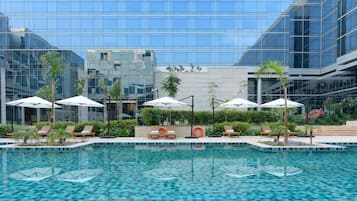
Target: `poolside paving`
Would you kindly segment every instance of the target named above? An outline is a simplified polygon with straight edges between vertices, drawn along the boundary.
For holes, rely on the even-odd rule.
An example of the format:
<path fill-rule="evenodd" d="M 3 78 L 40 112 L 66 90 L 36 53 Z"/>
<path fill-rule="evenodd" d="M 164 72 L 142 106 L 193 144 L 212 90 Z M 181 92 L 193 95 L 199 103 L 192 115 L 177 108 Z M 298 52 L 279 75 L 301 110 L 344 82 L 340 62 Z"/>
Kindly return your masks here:
<path fill-rule="evenodd" d="M 67 141 L 77 142 L 75 144 L 67 146 L 41 146 L 37 148 L 46 149 L 46 148 L 53 149 L 71 149 L 86 146 L 93 144 L 135 143 L 140 144 L 184 144 L 188 143 L 199 144 L 245 144 L 262 151 L 288 151 L 299 150 L 304 151 L 308 150 L 317 151 L 322 151 L 326 150 L 335 151 L 343 151 L 344 147 L 338 145 L 357 145 L 357 136 L 317 136 L 313 137 L 313 146 L 290 146 L 286 147 L 278 146 L 271 146 L 261 143 L 264 141 L 273 141 L 274 138 L 263 136 L 242 136 L 238 137 L 213 137 L 193 138 L 195 139 L 188 138 L 166 139 L 150 139 L 143 137 L 133 137 L 111 138 L 102 138 L 96 137 L 81 139 L 83 138 L 69 139 Z M 0 149 L 30 148 L 26 146 L 18 146 L 15 140 L 8 138 L 0 138 L 0 143 L 12 143 L 5 145 L 1 145 Z M 310 143 L 310 137 L 290 137 L 288 141 L 297 142 Z M 30 146 L 31 149 L 36 149 L 37 147 Z M 284 140 L 282 136 L 280 140 Z"/>

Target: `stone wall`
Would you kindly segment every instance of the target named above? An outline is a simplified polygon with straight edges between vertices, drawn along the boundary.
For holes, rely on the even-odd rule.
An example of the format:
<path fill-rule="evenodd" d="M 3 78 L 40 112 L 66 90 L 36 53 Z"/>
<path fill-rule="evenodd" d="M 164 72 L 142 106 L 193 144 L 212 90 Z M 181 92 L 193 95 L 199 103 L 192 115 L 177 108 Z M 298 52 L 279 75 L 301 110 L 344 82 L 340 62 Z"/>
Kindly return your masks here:
<path fill-rule="evenodd" d="M 211 99 L 212 95 L 213 95 L 220 99 L 227 100 L 225 99 L 243 98 L 247 99 L 247 88 L 248 74 L 246 68 L 232 67 L 208 67 L 207 71 L 201 72 L 176 72 L 175 74 L 181 79 L 181 83 L 177 94 L 175 98 L 177 100 L 193 95 L 194 95 L 194 111 L 207 111 L 211 110 Z M 168 72 L 156 72 L 154 75 L 154 87 L 159 89 L 159 96 L 162 97 L 167 96 L 161 88 L 161 84 L 164 79 L 168 76 Z M 191 104 L 191 98 L 183 101 Z M 217 87 L 215 88 L 209 87 L 213 85 L 214 83 Z"/>

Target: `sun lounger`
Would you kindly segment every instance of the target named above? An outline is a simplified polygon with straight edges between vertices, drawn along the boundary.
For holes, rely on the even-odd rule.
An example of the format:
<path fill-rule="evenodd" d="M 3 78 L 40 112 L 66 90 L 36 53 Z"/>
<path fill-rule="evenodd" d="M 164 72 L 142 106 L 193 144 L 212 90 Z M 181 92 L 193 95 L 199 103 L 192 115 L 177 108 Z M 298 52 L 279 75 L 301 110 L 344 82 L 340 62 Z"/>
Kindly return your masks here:
<path fill-rule="evenodd" d="M 269 128 L 271 127 L 267 125 L 263 125 L 261 128 L 262 132 L 261 130 L 260 135 L 266 135 L 271 136 L 272 132 L 271 128 Z"/>
<path fill-rule="evenodd" d="M 42 129 L 37 132 L 40 137 L 46 137 L 50 131 L 51 130 L 51 126 L 44 126 L 41 128 Z"/>
<path fill-rule="evenodd" d="M 167 136 L 165 136 L 169 139 L 176 139 L 176 127 L 174 126 L 167 126 L 168 131 L 167 132 Z"/>
<path fill-rule="evenodd" d="M 238 136 L 239 138 L 240 132 L 235 132 L 232 127 L 233 126 L 224 126 L 225 131 L 223 132 L 223 136 L 227 135 L 227 136 L 231 137 L 234 136 Z"/>
<path fill-rule="evenodd" d="M 288 135 L 291 136 L 298 136 L 301 134 L 299 132 L 295 132 L 288 130 Z"/>
<path fill-rule="evenodd" d="M 160 137 L 159 127 L 157 126 L 151 126 L 150 130 L 148 134 L 148 138 L 153 139 L 159 139 Z"/>
<path fill-rule="evenodd" d="M 68 125 L 66 128 L 66 132 L 73 134 L 74 134 L 75 128 L 75 126 L 73 125 Z"/>
<path fill-rule="evenodd" d="M 81 137 L 86 138 L 84 137 L 90 136 L 94 137 L 95 135 L 95 133 L 91 130 L 93 130 L 93 126 L 91 125 L 86 125 L 81 132 L 77 133 L 74 133 L 74 136 L 77 137 Z"/>

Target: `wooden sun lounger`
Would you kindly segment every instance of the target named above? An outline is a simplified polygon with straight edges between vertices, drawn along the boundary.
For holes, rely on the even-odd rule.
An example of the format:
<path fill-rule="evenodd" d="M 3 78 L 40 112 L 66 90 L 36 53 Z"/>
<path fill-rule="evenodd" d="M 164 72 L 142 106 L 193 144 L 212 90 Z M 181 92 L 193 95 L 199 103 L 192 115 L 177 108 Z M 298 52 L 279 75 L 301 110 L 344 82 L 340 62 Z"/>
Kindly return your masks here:
<path fill-rule="evenodd" d="M 86 125 L 81 132 L 78 132 L 74 133 L 74 136 L 77 137 L 81 137 L 86 138 L 84 137 L 90 136 L 94 137 L 95 136 L 95 132 L 91 131 L 93 130 L 93 126 L 91 125 Z"/>
<path fill-rule="evenodd" d="M 235 132 L 232 127 L 233 126 L 224 126 L 225 131 L 223 132 L 223 136 L 227 135 L 228 136 L 230 137 L 235 136 L 239 137 L 240 133 L 241 132 Z"/>

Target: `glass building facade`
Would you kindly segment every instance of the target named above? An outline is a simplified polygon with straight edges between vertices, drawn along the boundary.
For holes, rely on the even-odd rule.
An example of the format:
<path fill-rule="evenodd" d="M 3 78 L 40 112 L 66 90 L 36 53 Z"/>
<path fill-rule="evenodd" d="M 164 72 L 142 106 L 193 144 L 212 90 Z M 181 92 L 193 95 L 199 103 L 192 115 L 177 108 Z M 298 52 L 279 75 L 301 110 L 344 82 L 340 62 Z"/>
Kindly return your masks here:
<path fill-rule="evenodd" d="M 286 12 L 293 0 L 147 0 L 64 0 L 1 0 L 0 5 L 1 11 L 8 16 L 12 25 L 16 27 L 27 27 L 59 48 L 71 49 L 86 59 L 87 49 L 146 49 L 155 51 L 158 65 L 162 66 L 175 65 L 187 65 L 191 64 L 203 66 L 213 66 L 234 65 L 244 53 L 263 33 L 267 31 L 281 14 Z M 287 27 L 283 27 L 281 31 L 286 31 Z"/>
<path fill-rule="evenodd" d="M 57 79 L 57 85 L 56 98 L 65 98 L 75 95 L 74 85 L 79 73 L 84 71 L 84 60 L 71 50 L 59 49 L 51 44 L 43 38 L 26 28 L 13 28 L 8 21 L 8 17 L 4 15 L 0 15 L 1 22 L 0 27 L 2 31 L 0 39 L 1 43 L 0 57 L 1 65 L 0 78 L 1 76 L 0 98 L 1 122 L 3 123 L 12 121 L 12 115 L 14 115 L 14 119 L 17 124 L 23 122 L 28 123 L 36 122 L 36 111 L 32 109 L 26 108 L 25 117 L 23 120 L 21 117 L 21 108 L 15 107 L 14 114 L 11 107 L 6 107 L 6 102 L 22 98 L 36 95 L 39 89 L 49 84 L 49 79 L 44 73 L 44 69 L 41 63 L 40 59 L 42 55 L 51 51 L 57 51 L 62 58 L 61 65 L 63 72 Z M 58 119 L 74 120 L 69 117 L 65 117 L 61 114 Z M 47 120 L 46 115 L 42 115 L 43 120 Z"/>
<path fill-rule="evenodd" d="M 109 92 L 113 85 L 118 81 L 120 81 L 121 87 L 121 94 L 120 98 L 122 103 L 122 112 L 126 114 L 124 117 L 135 116 L 137 108 L 135 104 L 142 105 L 145 101 L 153 99 L 153 93 L 152 92 L 154 80 L 154 69 L 156 64 L 154 51 L 148 50 L 101 50 L 89 49 L 87 58 L 88 86 L 88 97 L 92 99 L 101 100 L 106 99 L 110 92 Z M 109 119 L 118 119 L 117 114 L 117 104 L 108 104 L 109 110 Z M 98 114 L 96 119 L 100 119 L 103 115 Z"/>
<path fill-rule="evenodd" d="M 257 92 L 258 82 L 255 78 L 256 68 L 269 60 L 278 60 L 285 66 L 289 74 L 289 95 L 294 101 L 309 102 L 310 107 L 320 107 L 324 99 L 329 96 L 337 100 L 346 96 L 353 96 L 356 79 L 355 75 L 357 38 L 356 24 L 357 0 L 144 0 L 2 0 L 0 4 L 0 10 L 8 19 L 11 26 L 30 28 L 32 34 L 39 36 L 57 48 L 72 51 L 83 58 L 89 57 L 89 49 L 99 50 L 116 49 L 136 50 L 137 49 L 155 51 L 155 63 L 159 66 L 180 65 L 187 66 L 191 64 L 205 67 L 216 66 L 229 66 L 246 67 L 248 71 L 248 98 L 255 101 L 262 95 L 262 102 L 282 96 L 282 92 L 275 78 L 267 77 L 262 80 L 261 94 Z M 0 32 L 5 38 L 8 31 L 1 30 L 0 22 Z M 8 49 L 0 43 L 0 47 Z"/>

